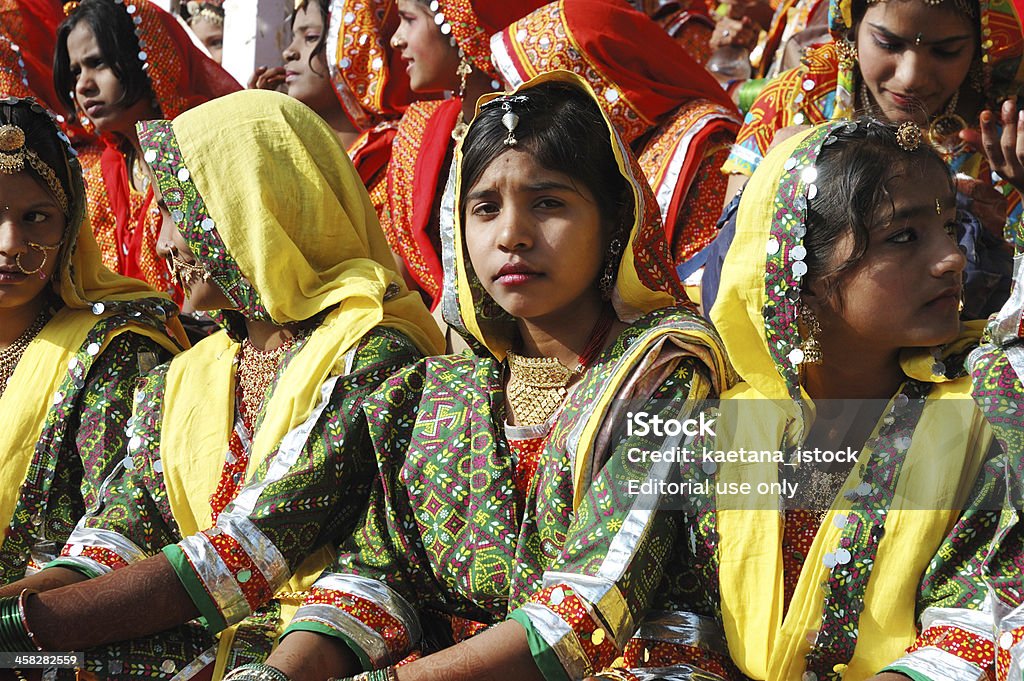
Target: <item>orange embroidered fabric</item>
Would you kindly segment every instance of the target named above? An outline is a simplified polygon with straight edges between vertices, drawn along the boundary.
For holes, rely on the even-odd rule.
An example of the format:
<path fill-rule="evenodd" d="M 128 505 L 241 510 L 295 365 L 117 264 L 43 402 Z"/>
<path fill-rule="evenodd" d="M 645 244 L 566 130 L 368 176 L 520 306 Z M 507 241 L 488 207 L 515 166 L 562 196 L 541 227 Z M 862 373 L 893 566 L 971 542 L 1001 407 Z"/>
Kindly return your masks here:
<path fill-rule="evenodd" d="M 729 155 L 738 124 L 723 107 L 704 100 L 695 100 L 680 107 L 667 124 L 658 129 L 644 146 L 638 160 L 654 192 L 662 213 L 668 242 L 674 262 L 679 265 L 689 260 L 711 242 L 717 234 L 716 225 L 725 196 L 727 179 L 719 170 Z M 719 124 L 723 119 L 732 125 Z"/>
<path fill-rule="evenodd" d="M 461 111 L 461 100 L 455 98 L 445 101 L 416 102 L 409 107 L 399 124 L 392 148 L 392 157 L 387 169 L 386 185 L 387 205 L 381 217 L 381 225 L 391 248 L 404 262 L 407 270 L 417 286 L 435 301 L 439 298 L 443 276 L 439 252 L 439 226 L 433 218 L 434 199 L 442 190 L 448 173 L 442 171 L 442 164 L 447 168 L 451 132 Z"/>

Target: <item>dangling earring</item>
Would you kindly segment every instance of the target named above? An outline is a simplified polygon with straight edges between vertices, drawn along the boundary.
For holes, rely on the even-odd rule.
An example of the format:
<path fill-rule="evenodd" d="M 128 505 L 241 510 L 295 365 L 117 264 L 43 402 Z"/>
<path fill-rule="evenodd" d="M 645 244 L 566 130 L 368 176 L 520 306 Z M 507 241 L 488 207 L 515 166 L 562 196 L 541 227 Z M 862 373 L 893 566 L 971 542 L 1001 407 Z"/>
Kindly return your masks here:
<path fill-rule="evenodd" d="M 848 70 L 857 64 L 858 54 L 856 44 L 848 39 L 837 41 L 836 46 L 840 65 Z"/>
<path fill-rule="evenodd" d="M 472 73 L 473 69 L 462 48 L 459 48 L 459 54 L 460 60 L 456 72 L 460 79 L 460 84 L 458 92 L 458 96 L 460 99 L 464 97 L 468 76 Z"/>
<path fill-rule="evenodd" d="M 812 309 L 801 300 L 798 305 L 798 316 L 800 321 L 807 330 L 807 337 L 802 340 L 800 348 L 803 353 L 803 359 L 802 364 L 822 364 L 822 352 L 818 337 L 821 332 L 821 327 Z"/>
<path fill-rule="evenodd" d="M 603 299 L 608 301 L 611 297 L 617 277 L 617 272 L 621 259 L 623 248 L 623 242 L 619 239 L 615 237 L 610 244 L 608 250 L 608 257 L 605 263 L 602 274 L 599 280 L 598 287 Z"/>

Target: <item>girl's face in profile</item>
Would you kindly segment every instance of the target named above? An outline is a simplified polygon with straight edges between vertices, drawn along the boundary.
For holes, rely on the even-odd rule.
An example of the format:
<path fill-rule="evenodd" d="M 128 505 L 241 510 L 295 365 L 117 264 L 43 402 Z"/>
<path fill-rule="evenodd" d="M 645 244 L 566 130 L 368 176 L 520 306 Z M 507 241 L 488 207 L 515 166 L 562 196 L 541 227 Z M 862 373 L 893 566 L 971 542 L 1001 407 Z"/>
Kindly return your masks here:
<path fill-rule="evenodd" d="M 947 171 L 937 163 L 930 162 L 921 167 L 907 164 L 885 183 L 892 204 L 886 201 L 877 210 L 867 249 L 858 263 L 840 275 L 834 300 L 822 301 L 818 295 L 813 306 L 825 334 L 844 338 L 845 343 L 890 350 L 912 347 L 930 347 L 950 342 L 957 336 L 960 327 L 959 312 L 963 270 L 967 262 L 956 241 L 956 201 Z M 852 251 L 853 237 L 848 233 L 835 248 L 832 267 L 844 262 Z"/>
<path fill-rule="evenodd" d="M 434 15 L 425 5 L 417 0 L 398 0 L 399 25 L 391 40 L 391 45 L 400 52 L 410 79 L 410 88 L 416 92 L 438 92 L 446 90 L 456 91 L 460 85 L 457 70 L 459 63 L 458 49 L 450 44 L 449 37 L 442 34 L 434 20 Z"/>

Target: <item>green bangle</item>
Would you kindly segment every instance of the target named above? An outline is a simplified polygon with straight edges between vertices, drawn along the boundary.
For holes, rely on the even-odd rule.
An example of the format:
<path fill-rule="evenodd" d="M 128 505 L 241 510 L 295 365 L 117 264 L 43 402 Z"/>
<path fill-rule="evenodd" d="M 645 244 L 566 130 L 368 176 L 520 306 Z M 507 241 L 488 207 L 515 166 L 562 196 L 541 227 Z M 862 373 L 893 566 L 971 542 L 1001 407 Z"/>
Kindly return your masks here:
<path fill-rule="evenodd" d="M 29 633 L 24 616 L 24 600 L 31 592 L 24 590 L 17 596 L 13 596 L 0 598 L 0 652 L 24 652 L 41 649 L 34 642 L 34 636 Z"/>

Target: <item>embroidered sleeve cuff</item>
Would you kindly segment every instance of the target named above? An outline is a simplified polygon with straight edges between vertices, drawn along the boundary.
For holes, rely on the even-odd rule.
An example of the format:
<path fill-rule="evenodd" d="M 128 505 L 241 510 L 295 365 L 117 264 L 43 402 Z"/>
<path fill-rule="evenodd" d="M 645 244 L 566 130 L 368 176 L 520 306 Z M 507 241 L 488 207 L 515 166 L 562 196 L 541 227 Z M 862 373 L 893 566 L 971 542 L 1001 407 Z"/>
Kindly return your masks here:
<path fill-rule="evenodd" d="M 418 618 L 412 606 L 400 595 L 378 580 L 332 573 L 320 577 L 294 617 L 288 631 L 301 629 L 318 631 L 342 639 L 356 653 L 365 669 L 381 668 L 397 662 L 404 658 L 421 639 L 421 631 Z"/>
<path fill-rule="evenodd" d="M 291 576 L 283 556 L 274 545 L 247 517 L 221 515 L 215 527 L 186 538 L 177 544 L 189 566 L 188 570 L 216 606 L 222 621 L 229 625 L 239 622 L 272 598 L 274 594 Z"/>
<path fill-rule="evenodd" d="M 108 572 L 145 559 L 147 555 L 144 551 L 124 536 L 115 532 L 93 528 L 85 528 L 80 526 L 75 528 L 61 552 L 61 556 L 51 564 L 69 568 L 91 577 L 99 576 Z"/>
<path fill-rule="evenodd" d="M 528 602 L 517 611 L 531 622 L 533 631 L 552 649 L 566 675 L 570 678 L 582 678 L 608 666 L 623 653 L 616 645 L 614 637 L 596 615 L 590 601 L 580 596 L 573 588 L 563 584 L 546 587 L 534 594 Z"/>
<path fill-rule="evenodd" d="M 164 547 L 162 551 L 167 558 L 183 586 L 197 608 L 208 629 L 215 634 L 228 626 L 217 607 L 215 602 L 207 592 L 184 552 L 179 545 L 175 544 Z"/>
<path fill-rule="evenodd" d="M 886 669 L 910 676 L 917 681 L 978 681 L 989 677 L 995 657 L 995 644 L 992 638 L 990 613 L 965 609 L 928 608 L 922 616 L 922 632 L 904 656 Z"/>

